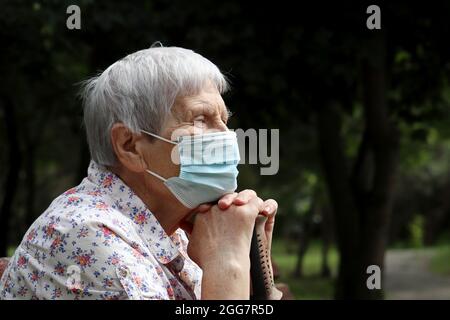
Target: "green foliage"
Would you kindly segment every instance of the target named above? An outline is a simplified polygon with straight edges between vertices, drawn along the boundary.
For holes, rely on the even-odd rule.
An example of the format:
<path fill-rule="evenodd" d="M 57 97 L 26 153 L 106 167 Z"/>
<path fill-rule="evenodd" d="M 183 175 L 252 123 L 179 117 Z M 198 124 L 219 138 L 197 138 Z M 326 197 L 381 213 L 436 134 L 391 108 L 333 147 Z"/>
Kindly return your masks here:
<path fill-rule="evenodd" d="M 12 257 L 12 256 L 14 253 L 16 249 L 16 247 L 12 247 L 12 246 L 8 248 L 7 253 L 7 257 Z"/>
<path fill-rule="evenodd" d="M 422 215 L 415 215 L 409 224 L 410 238 L 410 245 L 415 248 L 419 248 L 423 247 L 423 240 L 424 220 Z"/>

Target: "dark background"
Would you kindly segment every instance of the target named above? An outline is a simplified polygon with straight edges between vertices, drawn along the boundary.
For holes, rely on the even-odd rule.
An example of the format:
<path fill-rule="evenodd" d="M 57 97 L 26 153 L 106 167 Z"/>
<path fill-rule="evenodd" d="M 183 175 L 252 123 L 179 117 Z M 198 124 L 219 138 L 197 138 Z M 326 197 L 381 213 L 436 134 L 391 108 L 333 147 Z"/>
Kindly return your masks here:
<path fill-rule="evenodd" d="M 450 131 L 449 39 L 450 33 L 450 1 L 435 1 L 424 4 L 407 1 L 372 2 L 324 1 L 273 2 L 218 1 L 2 1 L 0 9 L 0 242 L 0 256 L 10 255 L 34 219 L 42 213 L 56 196 L 80 182 L 86 174 L 89 155 L 82 126 L 82 108 L 77 95 L 79 82 L 103 70 L 112 63 L 128 54 L 159 41 L 165 46 L 179 46 L 192 49 L 214 62 L 231 79 L 232 91 L 225 95 L 225 101 L 232 111 L 231 128 L 280 128 L 280 170 L 276 176 L 260 176 L 258 165 L 240 166 L 240 189 L 253 188 L 264 198 L 276 198 L 280 206 L 276 229 L 275 263 L 278 247 L 280 268 L 286 282 L 319 291 L 318 298 L 334 297 L 341 298 L 382 298 L 385 290 L 366 290 L 366 266 L 376 264 L 383 269 L 386 250 L 396 248 L 419 250 L 438 247 L 441 255 L 436 263 L 439 270 L 450 275 Z M 309 247 L 318 248 L 320 261 L 314 272 L 328 282 L 294 282 L 307 276 L 307 253 Z M 381 30 L 368 30 L 366 7 L 375 3 L 381 7 Z M 68 30 L 66 8 L 75 3 L 81 8 L 81 30 Z M 318 288 L 325 283 L 331 288 L 323 294 Z M 334 250 L 339 259 L 328 259 L 330 250 Z"/>

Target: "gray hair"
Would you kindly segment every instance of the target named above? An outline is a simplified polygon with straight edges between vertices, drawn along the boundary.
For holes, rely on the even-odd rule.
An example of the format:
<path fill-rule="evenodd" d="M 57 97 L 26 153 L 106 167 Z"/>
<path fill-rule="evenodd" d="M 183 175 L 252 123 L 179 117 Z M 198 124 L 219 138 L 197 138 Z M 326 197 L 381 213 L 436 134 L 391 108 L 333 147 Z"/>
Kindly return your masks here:
<path fill-rule="evenodd" d="M 170 113 L 175 100 L 179 96 L 191 95 L 199 92 L 209 80 L 215 85 L 221 94 L 228 90 L 228 83 L 226 78 L 212 62 L 191 50 L 177 47 L 153 47 L 135 52 L 116 62 L 99 75 L 83 82 L 81 94 L 83 100 L 84 118 L 84 123 L 91 156 L 94 161 L 103 165 L 115 165 L 117 160 L 111 142 L 110 132 L 113 124 L 121 122 L 134 132 L 144 130 L 159 134 L 165 121 Z"/>

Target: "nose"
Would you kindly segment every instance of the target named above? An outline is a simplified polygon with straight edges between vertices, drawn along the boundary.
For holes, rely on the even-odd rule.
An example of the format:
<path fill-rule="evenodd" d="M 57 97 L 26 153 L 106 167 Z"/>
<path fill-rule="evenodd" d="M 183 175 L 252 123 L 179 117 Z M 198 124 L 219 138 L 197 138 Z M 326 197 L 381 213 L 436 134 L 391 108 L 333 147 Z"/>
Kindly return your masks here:
<path fill-rule="evenodd" d="M 210 128 L 208 128 L 209 130 L 207 131 L 212 132 L 218 132 L 227 131 L 229 130 L 225 122 L 219 117 L 220 118 L 216 119 Z"/>

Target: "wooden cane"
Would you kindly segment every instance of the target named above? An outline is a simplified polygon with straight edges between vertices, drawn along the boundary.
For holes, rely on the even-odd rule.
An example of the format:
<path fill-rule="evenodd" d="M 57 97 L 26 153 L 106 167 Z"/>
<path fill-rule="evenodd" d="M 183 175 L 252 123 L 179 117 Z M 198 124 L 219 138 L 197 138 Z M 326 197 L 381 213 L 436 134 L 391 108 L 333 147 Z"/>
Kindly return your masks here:
<path fill-rule="evenodd" d="M 252 291 L 251 300 L 280 300 L 283 294 L 275 287 L 271 262 L 268 250 L 268 240 L 266 237 L 265 228 L 265 224 L 267 220 L 267 216 L 259 214 L 256 220 L 252 238 L 250 254 Z"/>

